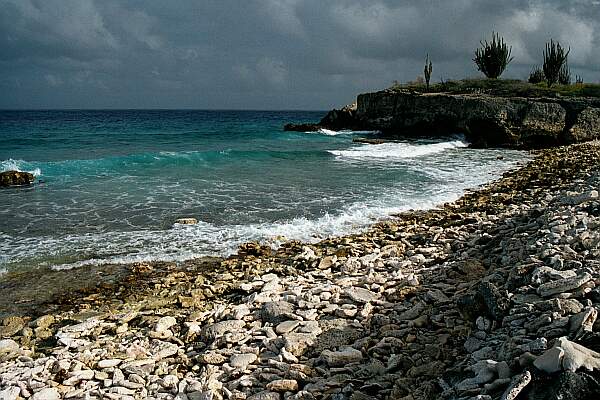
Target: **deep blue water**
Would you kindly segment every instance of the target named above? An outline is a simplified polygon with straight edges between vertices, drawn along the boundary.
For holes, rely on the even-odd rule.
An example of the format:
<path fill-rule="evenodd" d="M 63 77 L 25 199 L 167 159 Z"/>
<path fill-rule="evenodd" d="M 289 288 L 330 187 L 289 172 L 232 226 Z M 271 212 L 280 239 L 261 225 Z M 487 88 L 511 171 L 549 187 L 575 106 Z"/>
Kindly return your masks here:
<path fill-rule="evenodd" d="M 16 169 L 34 172 L 41 182 L 29 188 L 0 189 L 0 271 L 46 266 L 71 268 L 83 263 L 124 262 L 139 260 L 180 260 L 206 255 L 229 254 L 243 241 L 261 240 L 276 244 L 284 238 L 310 240 L 357 231 L 394 212 L 412 208 L 427 208 L 456 198 L 466 189 L 489 181 L 527 157 L 523 152 L 468 149 L 459 137 L 377 145 L 352 144 L 352 137 L 370 135 L 366 132 L 341 132 L 304 133 L 284 132 L 280 128 L 287 122 L 317 121 L 324 112 L 212 111 L 124 111 L 0 111 L 0 170 Z M 193 226 L 173 226 L 174 219 L 193 216 L 201 222 Z"/>

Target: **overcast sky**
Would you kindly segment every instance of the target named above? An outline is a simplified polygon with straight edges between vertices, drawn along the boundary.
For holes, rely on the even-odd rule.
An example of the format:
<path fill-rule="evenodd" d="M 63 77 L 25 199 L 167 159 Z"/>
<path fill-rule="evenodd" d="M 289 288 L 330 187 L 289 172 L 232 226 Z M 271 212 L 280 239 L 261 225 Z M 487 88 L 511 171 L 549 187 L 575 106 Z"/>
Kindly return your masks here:
<path fill-rule="evenodd" d="M 545 41 L 551 37 L 572 48 L 569 59 L 571 70 L 589 82 L 600 80 L 600 2 L 584 0 L 527 1 L 523 0 L 417 0 L 413 1 L 359 0 L 214 0 L 129 0 L 0 0 L 0 108 L 195 108 L 228 109 L 327 109 L 353 102 L 357 93 L 385 88 L 395 81 L 413 80 L 422 73 L 425 54 L 429 53 L 433 61 L 433 80 L 480 76 L 471 59 L 480 40 L 491 36 L 491 30 L 500 32 L 512 47 L 514 59 L 502 77 L 526 78 L 533 64 L 540 64 Z"/>

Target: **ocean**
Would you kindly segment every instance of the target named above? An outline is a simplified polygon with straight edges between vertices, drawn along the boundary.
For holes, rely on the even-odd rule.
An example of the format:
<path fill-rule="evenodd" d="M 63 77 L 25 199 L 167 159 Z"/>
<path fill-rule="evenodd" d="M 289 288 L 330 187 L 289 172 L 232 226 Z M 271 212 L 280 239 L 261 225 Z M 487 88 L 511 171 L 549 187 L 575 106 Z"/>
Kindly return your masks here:
<path fill-rule="evenodd" d="M 404 210 L 430 208 L 458 198 L 464 191 L 499 177 L 505 171 L 529 159 L 528 153 L 519 151 L 470 149 L 462 137 L 431 138 L 376 145 L 353 143 L 352 137 L 372 137 L 374 132 L 282 132 L 283 124 L 318 121 L 326 112 L 280 111 L 233 111 L 143 110 L 95 111 L 0 111 L 0 171 L 11 170 L 31 171 L 39 181 L 30 187 L 0 189 L 0 272 L 52 269 L 72 269 L 89 264 L 128 263 L 138 261 L 180 261 L 210 255 L 230 255 L 243 242 L 256 240 L 276 246 L 286 240 L 297 239 L 312 242 L 331 236 L 357 232 L 382 219 Z M 180 217 L 193 217 L 200 221 L 195 225 L 178 225 L 173 222 Z"/>

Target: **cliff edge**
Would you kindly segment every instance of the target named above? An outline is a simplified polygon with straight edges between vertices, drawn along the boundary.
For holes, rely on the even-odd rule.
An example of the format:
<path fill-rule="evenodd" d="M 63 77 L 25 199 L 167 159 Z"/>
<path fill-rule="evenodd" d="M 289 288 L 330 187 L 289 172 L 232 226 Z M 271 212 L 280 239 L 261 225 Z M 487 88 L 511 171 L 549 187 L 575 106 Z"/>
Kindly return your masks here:
<path fill-rule="evenodd" d="M 322 128 L 339 130 L 343 129 L 380 130 L 383 137 L 449 135 L 461 133 L 476 147 L 538 148 L 583 142 L 600 138 L 600 99 L 589 97 L 507 97 L 485 94 L 424 93 L 389 89 L 377 92 L 361 94 L 357 97 L 356 105 L 330 111 L 318 124 L 310 125 L 314 129 L 301 129 L 307 131 Z M 293 130 L 301 125 L 287 124 L 285 130 Z"/>

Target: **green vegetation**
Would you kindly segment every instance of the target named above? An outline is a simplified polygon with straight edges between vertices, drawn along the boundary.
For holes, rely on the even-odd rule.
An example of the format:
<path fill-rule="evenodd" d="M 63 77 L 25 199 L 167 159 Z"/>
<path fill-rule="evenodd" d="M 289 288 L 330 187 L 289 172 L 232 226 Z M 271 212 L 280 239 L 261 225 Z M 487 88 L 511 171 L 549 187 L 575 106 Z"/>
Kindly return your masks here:
<path fill-rule="evenodd" d="M 428 89 L 424 83 L 414 82 L 403 84 L 395 83 L 389 90 L 406 92 L 425 93 L 476 94 L 486 94 L 504 97 L 558 97 L 562 96 L 569 97 L 600 97 L 600 84 L 555 85 L 548 87 L 545 82 L 534 84 L 522 80 L 502 79 L 481 79 L 451 80 L 433 84 Z"/>
<path fill-rule="evenodd" d="M 432 72 L 432 63 L 430 59 L 429 60 L 429 55 L 427 54 L 425 62 L 424 70 L 424 74 L 426 83 L 426 87 L 428 91 L 429 90 L 431 74 Z"/>
<path fill-rule="evenodd" d="M 424 69 L 425 82 L 420 75 L 415 81 L 402 84 L 396 81 L 388 90 L 419 93 L 479 94 L 485 94 L 503 97 L 593 97 L 600 98 L 600 84 L 585 84 L 580 76 L 575 75 L 576 83 L 572 85 L 571 72 L 568 66 L 568 57 L 570 50 L 562 47 L 559 42 L 551 40 L 547 43 L 543 56 L 543 67 L 534 66 L 530 73 L 528 81 L 513 79 L 498 79 L 507 66 L 513 59 L 511 55 L 512 47 L 506 45 L 503 38 L 499 34 L 492 32 L 492 42 L 480 42 L 482 47 L 477 49 L 473 60 L 479 69 L 489 79 L 468 79 L 444 81 L 434 84 L 430 84 L 432 69 L 432 63 L 427 53 Z"/>
<path fill-rule="evenodd" d="M 546 43 L 546 49 L 543 54 L 544 60 L 543 65 L 543 69 L 546 81 L 549 87 L 558 82 L 561 75 L 561 71 L 566 64 L 570 48 L 565 52 L 565 49 L 557 42 L 552 40 L 548 43 Z M 565 78 L 564 74 L 562 78 Z M 570 75 L 569 80 L 570 82 Z"/>
<path fill-rule="evenodd" d="M 499 34 L 492 32 L 492 42 L 480 42 L 482 47 L 476 50 L 474 61 L 480 71 L 488 78 L 495 79 L 499 78 L 508 65 L 512 60 L 511 53 L 512 47 L 509 47 L 504 43 L 504 39 Z"/>
<path fill-rule="evenodd" d="M 535 66 L 532 70 L 528 79 L 528 82 L 533 84 L 537 84 L 545 81 L 545 76 L 543 71 L 539 66 Z"/>

